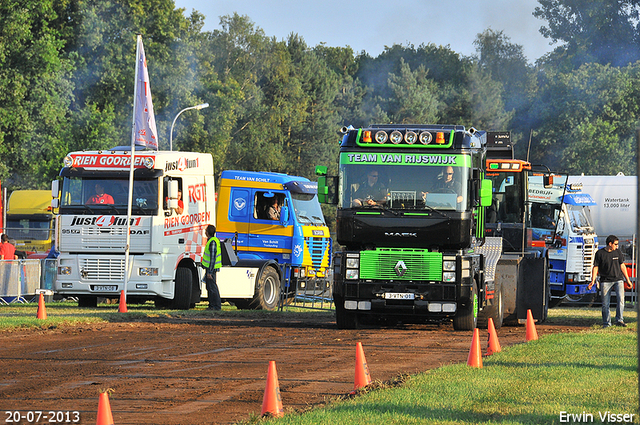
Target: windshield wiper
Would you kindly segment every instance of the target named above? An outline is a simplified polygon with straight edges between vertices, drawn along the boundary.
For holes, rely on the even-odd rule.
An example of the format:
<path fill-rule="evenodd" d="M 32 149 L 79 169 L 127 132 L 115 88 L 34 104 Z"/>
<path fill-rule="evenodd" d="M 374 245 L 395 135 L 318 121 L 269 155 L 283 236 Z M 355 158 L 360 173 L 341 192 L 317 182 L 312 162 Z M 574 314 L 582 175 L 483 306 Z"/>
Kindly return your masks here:
<path fill-rule="evenodd" d="M 425 203 L 424 206 L 424 207 L 430 211 L 434 212 L 440 215 L 445 218 L 449 219 L 449 216 L 448 216 L 441 211 L 435 208 L 430 206 Z"/>

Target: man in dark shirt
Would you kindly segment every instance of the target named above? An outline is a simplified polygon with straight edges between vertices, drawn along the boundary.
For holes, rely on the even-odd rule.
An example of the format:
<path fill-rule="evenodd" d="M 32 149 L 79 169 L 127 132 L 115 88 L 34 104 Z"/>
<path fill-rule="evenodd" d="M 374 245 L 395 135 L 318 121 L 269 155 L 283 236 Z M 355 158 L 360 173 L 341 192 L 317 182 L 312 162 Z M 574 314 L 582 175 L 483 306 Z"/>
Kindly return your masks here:
<path fill-rule="evenodd" d="M 379 171 L 376 169 L 371 169 L 367 175 L 367 179 L 365 182 L 361 183 L 358 189 L 354 194 L 355 198 L 352 206 L 357 207 L 383 205 L 386 201 L 387 191 L 385 186 L 379 181 Z"/>
<path fill-rule="evenodd" d="M 622 252 L 618 249 L 619 241 L 615 235 L 609 235 L 606 240 L 606 246 L 596 252 L 592 274 L 592 280 L 588 287 L 589 291 L 596 282 L 596 277 L 600 274 L 600 282 L 602 301 L 602 310 L 603 328 L 611 327 L 610 304 L 611 292 L 615 289 L 617 297 L 616 325 L 626 327 L 623 318 L 623 314 L 625 298 L 625 292 L 624 283 L 626 282 L 630 288 L 631 284 L 627 271 Z"/>

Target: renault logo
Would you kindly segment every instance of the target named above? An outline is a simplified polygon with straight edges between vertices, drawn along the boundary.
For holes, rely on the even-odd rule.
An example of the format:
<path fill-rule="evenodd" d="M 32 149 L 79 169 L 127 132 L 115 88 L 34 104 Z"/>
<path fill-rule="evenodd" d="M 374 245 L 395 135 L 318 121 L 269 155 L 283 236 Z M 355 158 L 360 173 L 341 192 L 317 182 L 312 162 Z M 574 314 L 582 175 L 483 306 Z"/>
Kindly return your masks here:
<path fill-rule="evenodd" d="M 395 271 L 398 277 L 401 277 L 406 273 L 407 269 L 406 265 L 405 265 L 404 261 L 400 260 L 395 266 Z"/>

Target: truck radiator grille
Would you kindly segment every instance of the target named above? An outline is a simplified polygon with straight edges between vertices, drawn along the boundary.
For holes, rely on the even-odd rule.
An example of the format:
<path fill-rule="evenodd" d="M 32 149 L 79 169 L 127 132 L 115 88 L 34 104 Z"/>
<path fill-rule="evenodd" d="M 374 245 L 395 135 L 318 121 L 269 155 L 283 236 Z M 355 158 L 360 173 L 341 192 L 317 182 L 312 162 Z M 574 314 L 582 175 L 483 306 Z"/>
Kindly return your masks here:
<path fill-rule="evenodd" d="M 304 237 L 305 243 L 312 261 L 312 266 L 316 269 L 324 268 L 329 266 L 329 261 L 331 250 L 331 239 L 322 237 Z"/>
<path fill-rule="evenodd" d="M 595 244 L 589 244 L 585 243 L 584 245 L 583 260 L 584 258 L 583 267 L 583 274 L 585 278 L 585 281 L 590 282 L 592 277 L 592 271 L 593 263 L 595 255 L 596 247 L 595 249 Z"/>
<path fill-rule="evenodd" d="M 89 258 L 80 260 L 80 271 L 84 280 L 97 281 L 124 281 L 124 258 L 119 259 L 115 258 Z"/>
<path fill-rule="evenodd" d="M 442 281 L 442 254 L 418 249 L 380 249 L 361 252 L 360 259 L 360 279 L 399 280 L 417 280 Z"/>

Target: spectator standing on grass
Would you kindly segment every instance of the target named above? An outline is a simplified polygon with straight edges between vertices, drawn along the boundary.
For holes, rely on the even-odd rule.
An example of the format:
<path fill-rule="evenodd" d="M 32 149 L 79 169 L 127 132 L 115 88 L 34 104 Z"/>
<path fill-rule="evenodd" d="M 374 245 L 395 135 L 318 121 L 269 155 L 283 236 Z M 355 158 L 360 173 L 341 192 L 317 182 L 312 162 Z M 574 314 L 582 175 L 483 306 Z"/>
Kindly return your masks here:
<path fill-rule="evenodd" d="M 630 288 L 632 287 L 622 253 L 619 249 L 619 239 L 614 235 L 609 235 L 606 240 L 606 246 L 596 252 L 592 273 L 592 280 L 588 287 L 589 291 L 596 283 L 596 277 L 600 274 L 600 284 L 602 303 L 602 310 L 603 328 L 611 327 L 610 306 L 611 291 L 616 290 L 617 299 L 616 318 L 616 326 L 626 327 L 623 317 L 624 304 L 625 300 L 625 285 Z"/>
<path fill-rule="evenodd" d="M 206 235 L 208 239 L 205 248 L 202 260 L 202 265 L 206 270 L 205 279 L 209 305 L 207 309 L 217 311 L 221 310 L 221 300 L 218 286 L 217 285 L 216 276 L 221 266 L 221 252 L 219 239 L 215 236 L 216 230 L 215 226 L 209 224 L 206 229 Z"/>

